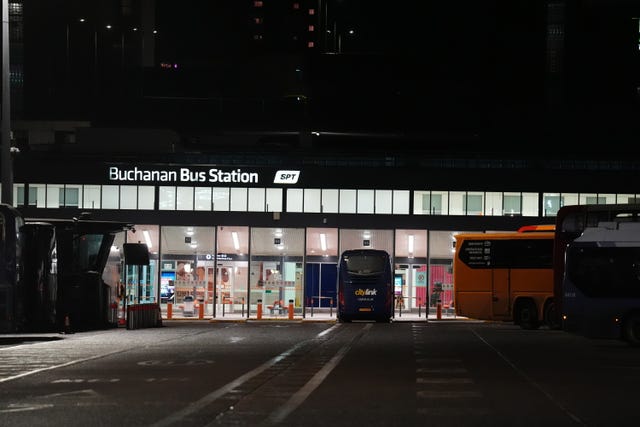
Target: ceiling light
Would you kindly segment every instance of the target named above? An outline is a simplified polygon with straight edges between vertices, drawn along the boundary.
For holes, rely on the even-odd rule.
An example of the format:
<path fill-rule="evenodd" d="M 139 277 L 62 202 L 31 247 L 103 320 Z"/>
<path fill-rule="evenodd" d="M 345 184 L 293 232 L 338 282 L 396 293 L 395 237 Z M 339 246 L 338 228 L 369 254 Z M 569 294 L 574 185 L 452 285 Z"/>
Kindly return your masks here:
<path fill-rule="evenodd" d="M 235 250 L 239 250 L 240 246 L 239 242 L 238 233 L 235 231 L 232 232 L 232 237 Z"/>
<path fill-rule="evenodd" d="M 413 254 L 414 250 L 414 235 L 409 235 L 408 238 L 408 251 L 410 255 Z"/>
<path fill-rule="evenodd" d="M 320 239 L 321 247 L 322 251 L 326 251 L 327 249 L 326 233 L 321 233 L 320 235 Z"/>
<path fill-rule="evenodd" d="M 143 234 L 147 247 L 150 249 L 152 246 L 151 238 L 148 230 L 144 230 L 143 233 Z"/>

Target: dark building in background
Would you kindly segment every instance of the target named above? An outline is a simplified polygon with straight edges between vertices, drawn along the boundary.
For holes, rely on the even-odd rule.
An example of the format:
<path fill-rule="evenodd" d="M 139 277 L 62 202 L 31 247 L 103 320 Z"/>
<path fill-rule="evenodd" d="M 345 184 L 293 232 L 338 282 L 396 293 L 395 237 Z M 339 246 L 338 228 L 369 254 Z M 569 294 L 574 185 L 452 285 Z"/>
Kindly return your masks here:
<path fill-rule="evenodd" d="M 13 101 L 15 119 L 81 121 L 100 127 L 168 128 L 179 133 L 184 143 L 201 149 L 218 145 L 220 132 L 263 132 L 268 144 L 290 146 L 300 144 L 290 133 L 302 133 L 306 146 L 312 145 L 308 131 L 366 134 L 373 133 L 408 136 L 412 146 L 447 150 L 452 137 L 463 149 L 473 149 L 481 137 L 484 151 L 514 138 L 533 138 L 527 143 L 570 135 L 606 137 L 611 128 L 636 130 L 632 116 L 638 111 L 638 5 L 632 1 L 515 1 L 501 0 L 442 2 L 400 1 L 389 4 L 354 0 L 171 1 L 157 0 L 36 0 L 12 3 L 12 74 L 16 89 Z M 344 147 L 344 137 L 333 143 L 327 136 L 319 148 Z M 555 142 L 540 147 L 557 149 Z"/>

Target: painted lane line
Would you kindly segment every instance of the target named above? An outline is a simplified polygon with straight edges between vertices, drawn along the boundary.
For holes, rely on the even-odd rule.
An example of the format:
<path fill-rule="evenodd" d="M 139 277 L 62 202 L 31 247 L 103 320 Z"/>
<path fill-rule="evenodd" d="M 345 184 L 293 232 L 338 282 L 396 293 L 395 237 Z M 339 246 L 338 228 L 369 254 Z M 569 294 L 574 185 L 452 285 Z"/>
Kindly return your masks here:
<path fill-rule="evenodd" d="M 305 401 L 308 396 L 321 384 L 356 342 L 371 328 L 372 324 L 366 324 L 360 332 L 352 338 L 349 342 L 339 349 L 337 353 L 302 387 L 298 391 L 292 395 L 286 403 L 278 408 L 269 415 L 265 421 L 264 425 L 276 425 L 280 423 L 301 404 Z"/>
<path fill-rule="evenodd" d="M 416 383 L 419 384 L 472 384 L 474 381 L 470 378 L 416 378 Z"/>
<path fill-rule="evenodd" d="M 119 349 L 108 353 L 93 356 L 81 359 L 74 360 L 62 364 L 54 365 L 32 370 L 8 377 L 0 378 L 0 383 L 9 381 L 13 380 L 37 373 L 55 369 L 72 365 L 83 362 L 97 359 L 102 358 L 108 356 L 112 354 L 120 353 L 123 351 Z"/>
<path fill-rule="evenodd" d="M 186 418 L 200 411 L 207 406 L 211 404 L 221 397 L 229 393 L 238 388 L 248 381 L 255 377 L 295 352 L 298 349 L 306 345 L 308 341 L 303 341 L 298 343 L 284 352 L 274 357 L 263 364 L 239 377 L 216 390 L 206 395 L 202 398 L 190 404 L 184 408 L 166 417 L 151 425 L 151 427 L 160 427 L 180 423 Z M 341 326 L 337 324 L 318 334 L 316 338 L 321 337 Z"/>
<path fill-rule="evenodd" d="M 512 368 L 516 373 L 522 377 L 533 387 L 542 393 L 553 405 L 557 407 L 575 422 L 582 425 L 587 425 L 579 417 L 571 412 L 565 407 L 554 399 L 552 395 L 530 377 L 526 373 L 520 369 L 496 348 L 489 343 L 474 330 L 470 327 L 469 329 L 475 336 L 492 350 Z"/>

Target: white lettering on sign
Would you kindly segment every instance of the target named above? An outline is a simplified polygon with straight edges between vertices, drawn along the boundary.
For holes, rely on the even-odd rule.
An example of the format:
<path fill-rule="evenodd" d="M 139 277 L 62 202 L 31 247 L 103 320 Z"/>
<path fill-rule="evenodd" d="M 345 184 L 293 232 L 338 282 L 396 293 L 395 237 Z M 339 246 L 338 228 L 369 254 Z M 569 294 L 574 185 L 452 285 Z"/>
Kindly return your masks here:
<path fill-rule="evenodd" d="M 257 172 L 244 172 L 240 169 L 225 171 L 216 168 L 212 168 L 207 171 L 203 170 L 193 170 L 189 168 L 181 168 L 178 170 L 148 170 L 135 167 L 131 169 L 123 169 L 113 166 L 108 168 L 108 176 L 110 181 L 129 182 L 133 181 L 150 182 L 170 182 L 193 183 L 240 183 L 247 184 L 259 182 L 259 176 Z"/>
<path fill-rule="evenodd" d="M 109 167 L 109 180 L 114 181 L 158 181 L 162 182 L 177 181 L 177 175 L 176 171 L 172 171 L 142 170 L 137 167 L 127 170 L 122 170 L 117 167 Z"/>
<path fill-rule="evenodd" d="M 279 184 L 293 184 L 297 183 L 300 175 L 300 171 L 294 170 L 280 170 L 276 172 L 274 179 L 274 183 Z"/>

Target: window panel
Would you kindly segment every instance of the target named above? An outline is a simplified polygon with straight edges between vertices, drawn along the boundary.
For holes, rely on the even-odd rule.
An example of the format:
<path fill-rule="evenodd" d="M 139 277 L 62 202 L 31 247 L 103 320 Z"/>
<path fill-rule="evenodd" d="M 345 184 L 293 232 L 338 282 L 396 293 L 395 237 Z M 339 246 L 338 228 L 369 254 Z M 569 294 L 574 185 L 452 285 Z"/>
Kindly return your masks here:
<path fill-rule="evenodd" d="M 119 186 L 115 185 L 104 185 L 102 188 L 102 209 L 119 209 Z"/>
<path fill-rule="evenodd" d="M 469 192 L 466 196 L 464 209 L 467 215 L 482 215 L 484 210 L 483 203 L 484 202 L 483 197 L 483 193 L 475 192 Z"/>
<path fill-rule="evenodd" d="M 13 192 L 14 192 L 13 196 L 14 202 L 14 206 L 18 207 L 19 206 L 25 206 L 25 188 L 24 184 L 14 184 Z M 1 190 L 0 192 L 0 198 L 1 196 Z"/>
<path fill-rule="evenodd" d="M 247 188 L 230 188 L 230 211 L 247 212 Z"/>
<path fill-rule="evenodd" d="M 195 201 L 195 211 L 210 211 L 212 208 L 212 197 L 211 199 L 212 192 L 211 188 L 207 187 L 196 187 L 194 191 Z"/>
<path fill-rule="evenodd" d="M 64 206 L 71 207 L 80 207 L 80 202 L 82 198 L 82 185 L 66 184 L 64 190 Z"/>
<path fill-rule="evenodd" d="M 449 215 L 449 200 L 447 191 L 432 191 L 430 198 L 430 215 Z"/>
<path fill-rule="evenodd" d="M 502 216 L 502 208 L 503 196 L 502 192 L 487 192 L 485 196 L 486 200 L 485 215 L 492 216 Z"/>
<path fill-rule="evenodd" d="M 598 195 L 595 193 L 580 193 L 579 196 L 579 204 L 583 205 L 586 204 L 600 204 L 599 202 Z"/>
<path fill-rule="evenodd" d="M 430 191 L 416 190 L 414 193 L 414 205 L 413 203 L 414 209 L 413 214 L 418 215 L 429 214 L 430 210 Z"/>
<path fill-rule="evenodd" d="M 176 210 L 180 210 L 191 211 L 193 210 L 194 202 L 194 187 L 177 187 L 176 192 Z"/>
<path fill-rule="evenodd" d="M 97 185 L 84 185 L 83 198 L 83 209 L 101 209 L 101 186 Z"/>
<path fill-rule="evenodd" d="M 515 193 L 505 193 L 503 199 L 504 211 L 503 215 L 508 216 L 520 216 L 522 211 L 521 204 L 521 197 L 520 193 Z"/>
<path fill-rule="evenodd" d="M 543 217 L 556 216 L 559 209 L 563 205 L 562 201 L 562 197 L 560 193 L 543 193 L 543 211 L 542 213 Z"/>
<path fill-rule="evenodd" d="M 628 204 L 626 203 L 633 204 L 640 203 L 640 199 L 637 198 L 635 194 L 618 194 L 616 198 L 616 203 L 621 204 Z"/>
<path fill-rule="evenodd" d="M 304 212 L 309 213 L 321 213 L 321 201 L 322 203 L 321 197 L 322 197 L 320 189 L 304 189 Z"/>
<path fill-rule="evenodd" d="M 120 209 L 129 209 L 133 210 L 137 209 L 138 190 L 137 186 L 133 185 L 122 185 L 120 188 Z"/>
<path fill-rule="evenodd" d="M 393 190 L 393 214 L 409 214 L 410 198 L 410 192 L 405 190 Z"/>
<path fill-rule="evenodd" d="M 322 202 L 321 211 L 324 213 L 338 213 L 339 209 L 339 189 L 322 189 Z"/>
<path fill-rule="evenodd" d="M 57 184 L 48 184 L 46 187 L 46 208 L 60 208 L 60 197 L 64 198 L 63 189 L 63 185 Z"/>
<path fill-rule="evenodd" d="M 230 211 L 230 189 L 227 187 L 212 187 L 212 195 L 213 211 Z"/>
<path fill-rule="evenodd" d="M 159 210 L 175 210 L 176 206 L 176 187 L 172 186 L 159 186 Z"/>
<path fill-rule="evenodd" d="M 535 217 L 539 216 L 539 197 L 538 193 L 529 192 L 525 193 L 522 193 L 522 216 Z"/>
<path fill-rule="evenodd" d="M 286 212 L 303 212 L 303 189 L 293 189 L 289 188 L 291 189 L 287 189 Z"/>
<path fill-rule="evenodd" d="M 373 214 L 375 211 L 375 190 L 358 190 L 357 197 L 357 213 L 362 214 Z"/>
<path fill-rule="evenodd" d="M 561 193 L 562 199 L 564 204 L 561 206 L 570 205 L 575 205 L 579 204 L 578 201 L 579 198 L 577 193 Z"/>
<path fill-rule="evenodd" d="M 138 209 L 143 210 L 154 210 L 155 206 L 155 186 L 138 186 Z"/>
<path fill-rule="evenodd" d="M 392 214 L 393 210 L 393 194 L 392 190 L 375 190 L 375 214 Z"/>
<path fill-rule="evenodd" d="M 257 212 L 265 212 L 265 200 L 266 202 L 265 189 L 263 188 L 248 188 L 249 195 L 248 202 L 248 211 Z"/>
<path fill-rule="evenodd" d="M 282 212 L 283 206 L 283 189 L 277 188 L 267 188 L 266 195 L 266 207 L 268 212 Z"/>
<path fill-rule="evenodd" d="M 464 205 L 466 197 L 466 192 L 457 191 L 449 192 L 449 215 L 465 215 Z"/>
<path fill-rule="evenodd" d="M 340 190 L 339 209 L 340 213 L 356 213 L 356 209 L 357 207 L 356 203 L 357 195 L 357 190 L 350 190 L 346 189 L 344 190 Z"/>

